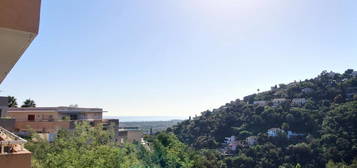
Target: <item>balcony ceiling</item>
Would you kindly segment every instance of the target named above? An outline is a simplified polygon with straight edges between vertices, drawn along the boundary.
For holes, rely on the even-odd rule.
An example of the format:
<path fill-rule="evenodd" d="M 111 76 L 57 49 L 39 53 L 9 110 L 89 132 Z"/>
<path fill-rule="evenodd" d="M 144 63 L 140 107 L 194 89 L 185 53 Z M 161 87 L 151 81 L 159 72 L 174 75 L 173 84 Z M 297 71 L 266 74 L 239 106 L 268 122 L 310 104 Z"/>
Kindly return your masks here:
<path fill-rule="evenodd" d="M 30 32 L 19 31 L 11 29 L 1 28 L 0 29 L 0 84 L 16 63 L 20 57 L 33 40 L 35 36 L 35 34 Z"/>
<path fill-rule="evenodd" d="M 4 79 L 22 55 L 38 33 L 39 26 L 40 12 L 40 8 L 41 0 L 0 0 L 0 85 Z"/>

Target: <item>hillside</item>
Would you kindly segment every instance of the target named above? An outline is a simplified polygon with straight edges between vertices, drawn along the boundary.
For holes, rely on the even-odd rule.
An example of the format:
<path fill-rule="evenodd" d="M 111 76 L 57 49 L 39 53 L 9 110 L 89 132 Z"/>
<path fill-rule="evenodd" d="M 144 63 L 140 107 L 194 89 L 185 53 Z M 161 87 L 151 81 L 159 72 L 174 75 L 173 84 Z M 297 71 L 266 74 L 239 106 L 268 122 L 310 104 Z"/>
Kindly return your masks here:
<path fill-rule="evenodd" d="M 350 69 L 341 74 L 324 71 L 315 78 L 302 81 L 297 81 L 287 84 L 281 84 L 274 86 L 268 91 L 247 96 L 242 100 L 238 99 L 215 109 L 202 112 L 200 116 L 182 122 L 167 130 L 174 133 L 183 142 L 197 149 L 227 149 L 227 137 L 236 136 L 237 150 L 227 150 L 228 154 L 224 159 L 228 167 L 294 167 L 297 163 L 305 167 L 325 167 L 327 163 L 332 166 L 336 162 L 343 164 L 351 164 L 357 155 L 357 72 Z"/>

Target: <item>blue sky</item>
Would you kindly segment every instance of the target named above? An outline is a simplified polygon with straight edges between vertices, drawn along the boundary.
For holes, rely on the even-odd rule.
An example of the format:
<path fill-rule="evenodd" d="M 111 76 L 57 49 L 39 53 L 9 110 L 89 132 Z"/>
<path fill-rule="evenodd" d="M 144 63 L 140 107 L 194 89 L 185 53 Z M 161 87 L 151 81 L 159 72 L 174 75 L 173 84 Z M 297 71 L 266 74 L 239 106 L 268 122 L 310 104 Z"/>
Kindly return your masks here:
<path fill-rule="evenodd" d="M 205 0 L 108 0 L 104 1 L 92 0 L 62 0 L 60 1 L 42 1 L 40 33 L 0 87 L 1 95 L 14 95 L 22 102 L 27 98 L 33 98 L 39 106 L 58 106 L 74 104 L 86 107 L 101 107 L 108 111 L 106 115 L 145 116 L 155 115 L 164 116 L 192 116 L 208 109 L 216 108 L 225 103 L 255 92 L 258 88 L 264 91 L 276 84 L 314 77 L 325 69 L 341 72 L 348 68 L 357 68 L 357 2 L 352 0 Z"/>

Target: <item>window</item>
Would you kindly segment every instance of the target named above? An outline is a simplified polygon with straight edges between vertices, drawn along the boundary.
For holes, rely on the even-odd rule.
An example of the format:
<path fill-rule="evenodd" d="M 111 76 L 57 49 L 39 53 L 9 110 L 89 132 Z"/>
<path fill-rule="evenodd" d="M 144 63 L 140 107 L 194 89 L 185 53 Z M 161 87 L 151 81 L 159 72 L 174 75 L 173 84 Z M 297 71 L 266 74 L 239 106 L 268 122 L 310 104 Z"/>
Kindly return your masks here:
<path fill-rule="evenodd" d="M 2 117 L 2 109 L 0 109 L 0 117 Z"/>
<path fill-rule="evenodd" d="M 35 115 L 28 115 L 28 121 L 35 121 Z"/>
<path fill-rule="evenodd" d="M 70 115 L 70 120 L 78 120 L 78 115 L 72 115 L 74 114 Z"/>
<path fill-rule="evenodd" d="M 53 121 L 54 120 L 52 115 L 49 115 L 49 121 Z"/>

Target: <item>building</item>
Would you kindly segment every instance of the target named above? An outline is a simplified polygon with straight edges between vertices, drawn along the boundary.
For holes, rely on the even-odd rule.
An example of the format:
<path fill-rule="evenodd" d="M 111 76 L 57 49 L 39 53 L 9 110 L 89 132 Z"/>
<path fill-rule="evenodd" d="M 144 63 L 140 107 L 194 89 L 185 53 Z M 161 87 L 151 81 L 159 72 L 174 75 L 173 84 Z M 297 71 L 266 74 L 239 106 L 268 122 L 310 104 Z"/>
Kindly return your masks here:
<path fill-rule="evenodd" d="M 306 103 L 306 99 L 304 98 L 296 98 L 292 99 L 292 103 L 291 101 L 292 106 L 301 106 L 305 104 Z"/>
<path fill-rule="evenodd" d="M 8 97 L 0 97 L 0 117 L 5 117 L 7 113 L 8 107 Z"/>
<path fill-rule="evenodd" d="M 264 106 L 268 104 L 267 101 L 254 101 L 253 104 L 255 105 Z"/>
<path fill-rule="evenodd" d="M 228 144 L 233 142 L 236 141 L 236 137 L 234 136 L 230 136 L 232 137 L 225 137 L 225 143 Z"/>
<path fill-rule="evenodd" d="M 101 120 L 103 115 L 103 109 L 99 108 L 89 108 L 67 107 L 35 107 L 33 108 L 10 108 L 8 111 L 8 116 L 16 119 L 16 121 L 50 121 L 71 120 L 86 120 L 90 119 L 97 120 Z"/>
<path fill-rule="evenodd" d="M 268 136 L 273 137 L 275 137 L 279 135 L 280 134 L 286 133 L 285 132 L 285 131 L 279 128 L 270 128 L 267 132 Z"/>
<path fill-rule="evenodd" d="M 277 106 L 287 101 L 287 99 L 283 98 L 276 98 L 278 99 L 274 99 L 272 100 L 273 106 Z"/>
<path fill-rule="evenodd" d="M 31 152 L 30 152 L 24 148 L 24 145 L 27 141 L 19 137 L 7 130 L 1 127 L 0 128 L 0 163 L 1 167 L 4 166 L 7 168 L 31 168 Z"/>
<path fill-rule="evenodd" d="M 129 143 L 138 142 L 144 144 L 142 143 L 146 143 L 145 142 L 143 138 L 144 138 L 144 133 L 137 127 L 123 127 L 119 129 L 119 132 L 117 140 L 120 143 Z"/>
<path fill-rule="evenodd" d="M 306 94 L 312 93 L 314 90 L 311 88 L 307 88 L 309 87 L 301 89 L 302 92 Z"/>
<path fill-rule="evenodd" d="M 257 142 L 257 138 L 258 140 L 257 136 L 250 136 L 246 138 L 246 142 L 248 145 L 249 146 L 255 145 Z"/>
<path fill-rule="evenodd" d="M 287 131 L 287 138 L 290 139 L 295 137 L 304 136 L 304 134 L 299 133 L 295 133 L 291 131 Z"/>
<path fill-rule="evenodd" d="M 97 122 L 101 123 L 105 120 L 102 120 L 103 112 L 102 108 L 89 108 L 67 107 L 36 107 L 32 108 L 10 108 L 8 111 L 7 116 L 15 119 L 15 128 L 16 132 L 27 132 L 31 129 L 37 132 L 42 133 L 56 133 L 58 129 L 62 128 L 67 129 L 73 128 L 75 121 L 84 121 Z"/>

